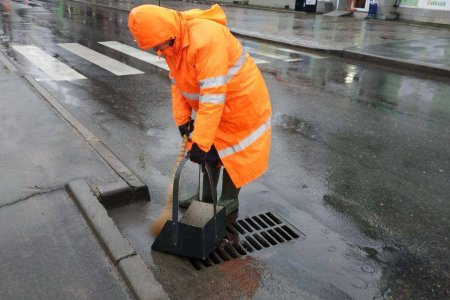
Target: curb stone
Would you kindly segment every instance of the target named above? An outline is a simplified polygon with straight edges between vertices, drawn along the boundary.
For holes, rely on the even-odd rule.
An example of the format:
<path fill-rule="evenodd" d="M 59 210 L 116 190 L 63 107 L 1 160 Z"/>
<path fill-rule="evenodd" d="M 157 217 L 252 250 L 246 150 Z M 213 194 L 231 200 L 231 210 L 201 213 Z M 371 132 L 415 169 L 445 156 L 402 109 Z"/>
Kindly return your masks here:
<path fill-rule="evenodd" d="M 349 50 L 342 50 L 342 56 L 343 58 L 361 61 L 367 62 L 375 64 L 383 64 L 389 67 L 398 68 L 419 72 L 425 72 L 430 73 L 434 76 L 450 77 L 450 68 L 440 67 L 429 64 L 423 63 L 412 63 L 408 60 L 396 58 L 395 59 L 368 53 L 362 53 L 357 51 Z"/>
<path fill-rule="evenodd" d="M 288 42 L 284 40 L 275 38 L 270 38 L 261 34 L 245 32 L 247 31 L 233 28 L 230 28 L 230 31 L 237 36 L 273 43 L 281 44 L 286 46 L 313 52 L 324 54 L 334 55 L 346 59 L 356 60 L 356 61 L 380 65 L 389 68 L 398 68 L 402 70 L 415 72 L 423 74 L 430 74 L 439 77 L 450 77 L 450 69 L 448 68 L 436 66 L 424 63 L 419 63 L 408 60 L 397 58 L 393 58 L 372 54 L 360 52 L 349 49 L 337 49 L 316 46 L 302 43 Z"/>
<path fill-rule="evenodd" d="M 120 195 L 114 195 L 112 191 L 108 191 L 102 188 L 103 194 L 100 194 L 100 200 L 106 203 L 113 204 L 121 204 L 135 200 L 139 200 L 144 199 L 150 202 L 150 196 L 148 188 L 132 171 L 91 132 L 62 105 L 58 101 L 55 97 L 32 77 L 28 75 L 22 75 L 35 90 L 70 124 L 84 139 L 95 152 L 124 180 L 128 187 L 127 189 L 122 189 Z M 0 61 L 6 68 L 15 73 L 19 73 L 20 71 L 4 54 L 0 52 Z"/>
<path fill-rule="evenodd" d="M 78 179 L 70 182 L 65 188 L 78 207 L 92 230 L 104 248 L 109 257 L 118 268 L 126 283 L 137 299 L 168 299 L 167 295 L 164 291 L 161 285 L 155 278 L 153 274 L 145 263 L 132 247 L 127 239 L 123 237 L 119 230 L 113 221 L 108 215 L 105 209 L 95 196 L 88 184 L 82 179 Z"/>
<path fill-rule="evenodd" d="M 138 299 L 169 299 L 169 298 L 162 288 L 160 284 L 155 280 L 153 275 L 146 264 L 143 260 L 139 255 L 135 255 L 122 260 L 118 264 L 119 271 L 123 274 L 128 284 L 135 294 Z"/>
<path fill-rule="evenodd" d="M 124 257 L 137 254 L 136 252 L 125 238 L 121 234 L 113 221 L 108 215 L 104 207 L 100 203 L 91 190 L 88 184 L 84 180 L 80 179 L 72 181 L 68 184 L 66 189 L 71 197 L 75 202 L 95 234 L 102 244 L 113 261 L 116 263 Z"/>
<path fill-rule="evenodd" d="M 107 163 L 129 186 L 129 194 L 127 198 L 135 200 L 144 198 L 149 201 L 150 197 L 148 187 L 105 146 L 102 142 L 68 111 L 64 106 L 60 104 L 56 98 L 34 79 L 28 75 L 23 76 L 41 95 L 45 100 L 49 102 L 56 111 L 77 130 L 93 149 Z"/>

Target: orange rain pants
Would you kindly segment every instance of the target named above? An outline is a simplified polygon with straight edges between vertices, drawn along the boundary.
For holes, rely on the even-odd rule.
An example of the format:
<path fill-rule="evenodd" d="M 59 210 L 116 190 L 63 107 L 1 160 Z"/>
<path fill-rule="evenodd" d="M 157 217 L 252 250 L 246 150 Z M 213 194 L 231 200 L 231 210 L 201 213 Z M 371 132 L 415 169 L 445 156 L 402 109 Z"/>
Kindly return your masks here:
<path fill-rule="evenodd" d="M 260 72 L 252 59 L 226 26 L 226 17 L 220 6 L 214 5 L 208 10 L 195 9 L 183 12 L 152 5 L 140 5 L 130 12 L 128 23 L 129 28 L 141 49 L 147 50 L 174 38 L 174 45 L 162 52 L 171 71 L 169 75 L 172 83 L 173 117 L 178 126 L 190 121 L 192 110 L 196 112 L 194 128 L 191 140 L 206 152 L 214 145 L 234 184 L 240 187 L 262 175 L 267 169 L 270 149 L 271 131 L 271 107 L 268 91 Z"/>

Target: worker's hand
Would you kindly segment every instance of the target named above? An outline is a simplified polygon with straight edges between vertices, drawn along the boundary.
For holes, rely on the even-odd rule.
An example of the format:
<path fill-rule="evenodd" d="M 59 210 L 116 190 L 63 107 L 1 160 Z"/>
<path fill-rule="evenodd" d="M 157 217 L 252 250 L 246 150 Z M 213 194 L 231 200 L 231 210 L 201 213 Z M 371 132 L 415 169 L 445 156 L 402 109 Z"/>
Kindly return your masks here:
<path fill-rule="evenodd" d="M 196 143 L 194 143 L 191 148 L 191 150 L 187 153 L 189 154 L 189 158 L 192 162 L 196 163 L 201 164 L 201 165 L 205 163 L 206 156 L 206 152 L 200 149 Z"/>
<path fill-rule="evenodd" d="M 185 135 L 189 137 L 190 133 L 194 130 L 194 120 L 191 120 L 185 123 L 186 124 L 181 125 L 178 127 L 181 135 L 183 137 Z"/>
<path fill-rule="evenodd" d="M 213 167 L 217 167 L 220 161 L 220 158 L 215 147 L 213 146 L 212 146 L 210 151 L 207 152 L 206 156 L 205 161 L 209 166 Z"/>

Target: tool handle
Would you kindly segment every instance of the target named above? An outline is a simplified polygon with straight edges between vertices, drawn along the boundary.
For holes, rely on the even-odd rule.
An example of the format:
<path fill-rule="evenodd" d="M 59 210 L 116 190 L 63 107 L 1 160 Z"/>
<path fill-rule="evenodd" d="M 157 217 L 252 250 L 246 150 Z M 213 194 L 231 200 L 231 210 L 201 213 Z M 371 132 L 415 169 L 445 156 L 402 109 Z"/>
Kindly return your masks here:
<path fill-rule="evenodd" d="M 204 166 L 206 170 L 207 174 L 210 184 L 211 189 L 211 193 L 213 200 L 213 216 L 214 232 L 214 236 L 217 237 L 217 227 L 216 223 L 217 205 L 217 192 L 215 183 L 210 166 L 206 163 L 205 162 Z"/>
<path fill-rule="evenodd" d="M 173 199 L 172 222 L 175 224 L 172 238 L 175 245 L 178 238 L 178 217 L 179 195 L 179 184 L 182 171 L 186 163 L 189 159 L 189 155 L 186 155 L 180 163 L 175 173 L 173 187 Z M 205 163 L 202 167 L 206 170 L 209 182 L 210 182 L 212 198 L 213 198 L 213 215 L 214 231 L 214 235 L 217 236 L 216 213 L 217 215 L 217 191 L 214 182 L 211 169 L 209 165 Z"/>
<path fill-rule="evenodd" d="M 179 185 L 181 173 L 184 166 L 188 160 L 188 156 L 185 156 L 177 168 L 176 171 L 174 178 L 173 191 L 173 205 L 172 218 L 172 222 L 175 223 L 176 227 L 178 226 L 178 213 L 179 199 L 178 201 L 179 195 Z"/>

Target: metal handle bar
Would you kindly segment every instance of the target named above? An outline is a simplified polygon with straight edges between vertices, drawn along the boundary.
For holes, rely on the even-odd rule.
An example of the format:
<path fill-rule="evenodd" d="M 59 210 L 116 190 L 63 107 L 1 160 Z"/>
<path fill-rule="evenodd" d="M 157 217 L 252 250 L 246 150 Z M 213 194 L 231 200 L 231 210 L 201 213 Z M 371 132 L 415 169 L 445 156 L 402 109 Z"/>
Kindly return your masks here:
<path fill-rule="evenodd" d="M 178 235 L 178 209 L 179 203 L 178 205 L 179 199 L 178 201 L 179 193 L 179 183 L 181 175 L 182 169 L 183 171 L 184 166 L 189 159 L 188 155 L 187 154 L 183 160 L 180 163 L 176 171 L 174 179 L 173 190 L 173 201 L 172 222 L 175 224 L 172 238 L 175 245 L 177 243 Z M 208 179 L 210 183 L 212 196 L 213 200 L 213 214 L 214 230 L 214 234 L 217 238 L 216 212 L 217 214 L 217 192 L 211 169 L 209 165 L 206 163 L 200 167 L 204 167 L 207 173 Z"/>

